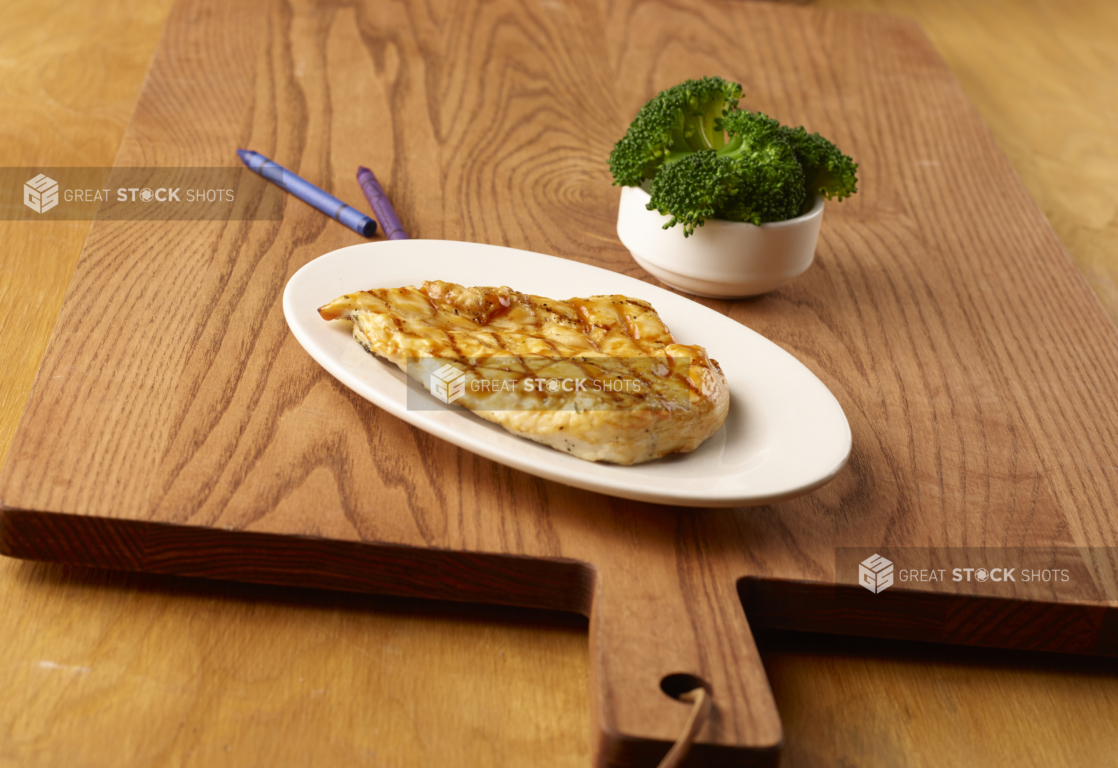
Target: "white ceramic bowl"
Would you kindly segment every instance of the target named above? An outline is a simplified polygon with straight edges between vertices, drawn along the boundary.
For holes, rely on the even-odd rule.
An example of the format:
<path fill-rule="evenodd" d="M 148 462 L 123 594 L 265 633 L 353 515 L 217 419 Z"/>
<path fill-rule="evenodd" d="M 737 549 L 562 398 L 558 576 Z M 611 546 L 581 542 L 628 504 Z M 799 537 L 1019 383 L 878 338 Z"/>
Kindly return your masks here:
<path fill-rule="evenodd" d="M 757 295 L 773 290 L 806 271 L 813 261 L 824 209 L 824 198 L 820 195 L 806 214 L 790 220 L 759 225 L 711 219 L 685 239 L 681 224 L 666 230 L 661 227 L 671 218 L 645 208 L 651 197 L 642 187 L 622 187 L 618 218 L 618 236 L 640 266 L 669 286 L 695 295 L 719 298 L 737 298 Z"/>

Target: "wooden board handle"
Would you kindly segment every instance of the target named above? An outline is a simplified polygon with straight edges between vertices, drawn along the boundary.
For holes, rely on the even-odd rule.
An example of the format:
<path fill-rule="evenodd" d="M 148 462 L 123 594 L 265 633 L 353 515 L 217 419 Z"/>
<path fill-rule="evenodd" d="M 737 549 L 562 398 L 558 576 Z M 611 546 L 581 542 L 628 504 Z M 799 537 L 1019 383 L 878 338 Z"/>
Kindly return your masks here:
<path fill-rule="evenodd" d="M 709 573 L 679 574 L 661 566 L 639 571 L 622 568 L 598 569 L 590 620 L 591 702 L 595 759 L 596 766 L 655 767 L 678 738 L 692 707 L 675 697 L 699 685 L 707 690 L 714 705 L 683 765 L 706 766 L 776 765 L 783 736 L 773 697 L 732 579 Z"/>

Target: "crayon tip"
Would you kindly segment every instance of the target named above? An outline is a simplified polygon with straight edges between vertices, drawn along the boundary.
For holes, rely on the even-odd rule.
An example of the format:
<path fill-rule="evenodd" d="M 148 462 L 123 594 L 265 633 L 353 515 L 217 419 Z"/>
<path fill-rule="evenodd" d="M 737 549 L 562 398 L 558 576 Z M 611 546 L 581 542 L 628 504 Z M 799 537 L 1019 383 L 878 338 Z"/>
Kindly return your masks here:
<path fill-rule="evenodd" d="M 253 153 L 250 151 L 242 149 L 238 149 L 237 153 L 239 157 L 246 165 L 249 163 L 250 157 Z"/>

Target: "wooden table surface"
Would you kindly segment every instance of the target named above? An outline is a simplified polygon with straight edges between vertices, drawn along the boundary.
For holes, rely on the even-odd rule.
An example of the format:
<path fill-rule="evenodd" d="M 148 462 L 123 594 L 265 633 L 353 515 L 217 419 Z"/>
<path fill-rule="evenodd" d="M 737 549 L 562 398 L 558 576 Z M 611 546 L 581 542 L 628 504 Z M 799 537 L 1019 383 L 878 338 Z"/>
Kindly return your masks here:
<path fill-rule="evenodd" d="M 565 616 L 453 606 L 97 572 L 0 558 L 0 765 L 586 765 L 590 756 L 585 623 Z M 786 730 L 785 765 L 1118 765 L 1118 668 L 1109 662 L 770 633 L 759 638 Z M 824 5 L 888 10 L 913 16 L 923 23 L 1114 319 L 1118 320 L 1118 233 L 1115 218 L 1118 184 L 1118 67 L 1112 50 L 1118 11 L 1101 0 L 1077 5 L 1073 12 L 1051 4 L 835 0 Z M 0 102 L 3 112 L 0 166 L 111 165 L 168 9 L 166 0 L 119 1 L 97 9 L 23 0 L 8 8 L 0 40 Z M 0 222 L 5 247 L 0 263 L 0 456 L 6 453 L 89 224 Z"/>

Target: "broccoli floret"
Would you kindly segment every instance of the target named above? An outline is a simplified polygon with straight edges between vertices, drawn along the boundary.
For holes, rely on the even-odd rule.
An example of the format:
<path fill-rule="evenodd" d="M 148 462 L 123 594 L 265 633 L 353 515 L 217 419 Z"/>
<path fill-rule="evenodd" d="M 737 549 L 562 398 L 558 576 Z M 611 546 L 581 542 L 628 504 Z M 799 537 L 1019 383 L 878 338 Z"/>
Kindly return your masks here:
<path fill-rule="evenodd" d="M 829 141 L 800 127 L 788 129 L 766 115 L 737 109 L 742 87 L 715 76 L 686 82 L 660 93 L 639 111 L 624 138 L 615 145 L 609 160 L 616 185 L 635 186 L 651 178 L 649 209 L 671 217 L 664 229 L 682 223 L 686 237 L 709 218 L 760 223 L 785 220 L 803 213 L 817 193 L 839 201 L 857 192 L 856 164 Z"/>
<path fill-rule="evenodd" d="M 664 229 L 682 222 L 685 236 L 689 236 L 709 218 L 749 222 L 757 224 L 796 217 L 803 205 L 805 196 L 805 175 L 792 147 L 783 139 L 779 123 L 761 114 L 736 111 L 727 114 L 718 124 L 731 138 L 721 149 L 700 151 L 663 165 L 653 180 L 650 189 L 651 200 L 647 207 L 672 217 Z"/>
<path fill-rule="evenodd" d="M 762 114 L 740 110 L 729 113 L 719 124 L 731 138 L 718 154 L 736 158 L 742 178 L 741 191 L 717 218 L 758 224 L 786 220 L 799 214 L 806 198 L 805 173 L 792 146 L 784 140 L 782 129 L 777 121 Z"/>
<path fill-rule="evenodd" d="M 695 151 L 721 148 L 724 142 L 723 133 L 715 128 L 715 123 L 728 110 L 736 109 L 743 89 L 739 84 L 728 82 L 719 77 L 706 77 L 696 80 L 689 80 L 662 92 L 642 107 L 632 122 L 626 134 L 615 146 L 610 156 L 610 167 L 617 185 L 638 187 L 644 179 L 652 178 L 668 156 L 678 158 Z"/>
<path fill-rule="evenodd" d="M 807 188 L 812 194 L 819 193 L 830 199 L 840 201 L 856 193 L 857 189 L 857 163 L 840 151 L 833 143 L 816 133 L 808 134 L 803 127 L 790 128 L 782 126 L 781 130 L 785 139 L 791 146 L 804 169 Z"/>
<path fill-rule="evenodd" d="M 673 218 L 663 226 L 666 229 L 682 222 L 685 236 L 690 236 L 696 226 L 700 226 L 709 218 L 714 218 L 739 191 L 741 185 L 737 165 L 733 158 L 720 157 L 712 149 L 691 154 L 662 168 L 653 180 L 650 189 L 652 200 L 647 206 Z"/>

